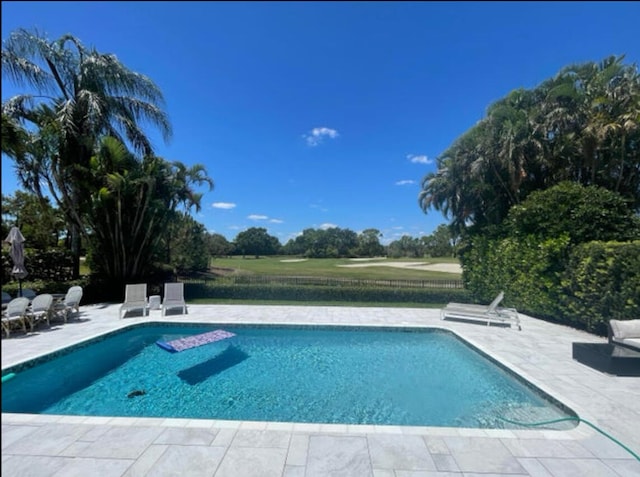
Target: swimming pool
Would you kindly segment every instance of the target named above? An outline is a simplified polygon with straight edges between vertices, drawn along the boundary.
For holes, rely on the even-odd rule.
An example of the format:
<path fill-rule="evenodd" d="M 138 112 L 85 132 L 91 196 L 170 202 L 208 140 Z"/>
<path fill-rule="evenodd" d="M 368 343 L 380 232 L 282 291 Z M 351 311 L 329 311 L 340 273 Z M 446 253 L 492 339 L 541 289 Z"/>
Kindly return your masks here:
<path fill-rule="evenodd" d="M 503 418 L 527 422 L 575 416 L 572 412 L 446 330 L 414 328 L 360 328 L 310 326 L 198 325 L 146 323 L 112 333 L 101 339 L 5 370 L 17 374 L 2 385 L 2 412 L 74 415 L 197 418 L 266 421 L 490 428 L 512 427 Z M 156 340 L 167 341 L 219 328 L 235 333 L 233 338 L 172 354 L 155 345 Z"/>

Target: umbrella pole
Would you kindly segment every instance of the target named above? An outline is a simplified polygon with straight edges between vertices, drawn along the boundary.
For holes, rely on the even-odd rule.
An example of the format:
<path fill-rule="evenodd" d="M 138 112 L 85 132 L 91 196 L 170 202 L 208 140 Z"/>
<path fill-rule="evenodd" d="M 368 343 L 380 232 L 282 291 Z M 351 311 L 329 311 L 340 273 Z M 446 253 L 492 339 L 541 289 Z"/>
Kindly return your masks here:
<path fill-rule="evenodd" d="M 21 280 L 20 278 L 18 279 L 19 283 L 19 297 L 20 297 L 24 296 L 22 294 L 22 287 Z"/>

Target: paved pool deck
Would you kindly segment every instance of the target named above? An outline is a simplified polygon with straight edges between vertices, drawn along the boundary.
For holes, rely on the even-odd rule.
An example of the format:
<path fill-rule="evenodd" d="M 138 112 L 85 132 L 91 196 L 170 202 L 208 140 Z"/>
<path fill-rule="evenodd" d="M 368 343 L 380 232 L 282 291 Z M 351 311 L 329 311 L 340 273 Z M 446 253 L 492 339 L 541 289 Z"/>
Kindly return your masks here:
<path fill-rule="evenodd" d="M 139 476 L 288 477 L 343 476 L 366 477 L 517 477 L 640 477 L 640 462 L 616 443 L 582 422 L 572 430 L 493 430 L 457 428 L 319 424 L 179 419 L 31 415 L 2 413 L 2 473 L 8 476 L 68 476 L 133 477 Z M 640 455 L 640 377 L 616 377 L 599 372 L 572 359 L 572 342 L 604 343 L 606 339 L 522 315 L 522 330 L 440 320 L 440 309 L 224 305 L 189 305 L 187 315 L 162 316 L 156 309 L 147 317 L 129 315 L 120 321 L 117 304 L 81 306 L 78 319 L 2 339 L 2 369 L 135 322 L 158 321 L 219 323 L 304 324 L 382 326 L 439 327 L 449 329 L 514 371 Z"/>

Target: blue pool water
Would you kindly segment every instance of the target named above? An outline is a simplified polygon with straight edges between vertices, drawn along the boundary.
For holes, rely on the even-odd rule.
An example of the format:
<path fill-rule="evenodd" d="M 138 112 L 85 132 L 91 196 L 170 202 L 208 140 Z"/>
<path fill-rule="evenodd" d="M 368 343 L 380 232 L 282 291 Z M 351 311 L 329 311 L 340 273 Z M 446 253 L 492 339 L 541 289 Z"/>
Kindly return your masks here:
<path fill-rule="evenodd" d="M 399 330 L 230 326 L 165 325 L 139 326 L 31 366 L 7 370 L 16 372 L 16 376 L 2 384 L 2 412 L 104 416 L 164 417 L 297 422 L 498 428 L 511 427 L 502 418 L 533 421 L 563 418 L 574 414 L 467 345 L 452 333 L 442 330 L 407 329 Z M 168 341 L 220 328 L 235 333 L 233 338 L 171 354 L 154 344 L 158 340 Z"/>

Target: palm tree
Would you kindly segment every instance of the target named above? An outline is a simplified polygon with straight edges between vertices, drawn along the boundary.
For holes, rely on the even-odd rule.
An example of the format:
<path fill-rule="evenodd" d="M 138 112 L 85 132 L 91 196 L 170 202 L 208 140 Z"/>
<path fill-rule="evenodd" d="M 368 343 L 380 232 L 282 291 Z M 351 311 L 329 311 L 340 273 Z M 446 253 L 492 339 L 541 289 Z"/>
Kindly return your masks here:
<path fill-rule="evenodd" d="M 201 194 L 195 193 L 193 184 L 212 183 L 203 166 L 188 168 L 178 161 L 170 163 L 161 158 L 149 155 L 139 159 L 117 139 L 108 136 L 102 139 L 100 147 L 90 161 L 92 190 L 90 209 L 87 213 L 87 224 L 90 228 L 91 262 L 99 274 L 113 282 L 124 283 L 139 279 L 154 269 L 154 262 L 161 261 L 169 263 L 162 253 L 163 242 L 168 243 L 171 238 L 171 225 L 176 220 L 176 209 L 183 206 L 186 212 L 191 208 L 200 209 Z"/>
<path fill-rule="evenodd" d="M 477 228 L 501 223 L 512 206 L 519 203 L 535 190 L 544 189 L 566 180 L 588 185 L 598 185 L 620 193 L 637 209 L 640 205 L 640 78 L 635 65 L 624 66 L 621 57 L 610 57 L 598 64 L 589 63 L 563 68 L 558 75 L 532 90 L 516 90 L 490 106 L 485 117 L 456 140 L 438 159 L 438 170 L 423 179 L 419 203 L 425 213 L 432 208 L 440 211 L 452 221 L 453 230 L 459 233 L 471 225 Z"/>
<path fill-rule="evenodd" d="M 2 153 L 7 155 L 15 160 L 19 160 L 24 157 L 29 139 L 28 132 L 23 129 L 18 122 L 14 120 L 6 114 L 2 113 L 1 123 L 2 131 L 1 143 L 2 147 Z"/>
<path fill-rule="evenodd" d="M 172 263 L 172 254 L 170 237 L 181 227 L 181 218 L 178 212 L 179 207 L 183 208 L 188 217 L 191 208 L 194 208 L 196 212 L 200 212 L 202 193 L 196 192 L 193 186 L 201 186 L 206 184 L 210 191 L 214 185 L 212 178 L 208 177 L 204 165 L 198 164 L 188 167 L 180 161 L 175 161 L 168 164 L 167 174 L 168 173 L 166 185 L 171 189 L 162 193 L 168 198 L 167 211 L 177 220 L 172 220 L 168 222 L 168 226 L 165 243 L 166 263 Z"/>
<path fill-rule="evenodd" d="M 556 77 L 545 82 L 546 96 L 541 103 L 542 116 L 539 127 L 545 131 L 552 147 L 551 151 L 556 160 L 557 182 L 567 179 L 577 181 L 585 185 L 599 185 L 619 192 L 638 203 L 637 190 L 622 188 L 625 181 L 638 174 L 638 148 L 634 144 L 640 118 L 640 78 L 635 65 L 623 65 L 623 57 L 611 56 L 598 63 L 592 62 L 564 67 Z M 556 159 L 564 159 L 562 163 Z"/>
<path fill-rule="evenodd" d="M 88 193 L 85 182 L 90 160 L 101 137 L 108 135 L 130 145 L 134 151 L 147 155 L 153 154 L 151 142 L 139 125 L 145 122 L 157 127 L 166 141 L 171 136 L 171 128 L 166 114 L 161 108 L 164 102 L 160 89 L 147 77 L 130 70 L 113 55 L 100 53 L 92 48 L 87 48 L 73 35 L 64 35 L 56 41 L 48 41 L 41 33 L 18 29 L 4 42 L 2 52 L 2 74 L 20 86 L 32 89 L 33 93 L 16 95 L 2 104 L 3 124 L 5 115 L 13 120 L 27 125 L 34 131 L 46 131 L 51 147 L 45 157 L 34 156 L 31 165 L 32 185 L 39 180 L 40 175 L 47 174 L 52 188 L 56 190 L 60 207 L 69 222 L 72 238 L 72 250 L 76 259 L 75 274 L 79 272 L 80 234 L 85 230 L 81 205 L 85 203 Z"/>

